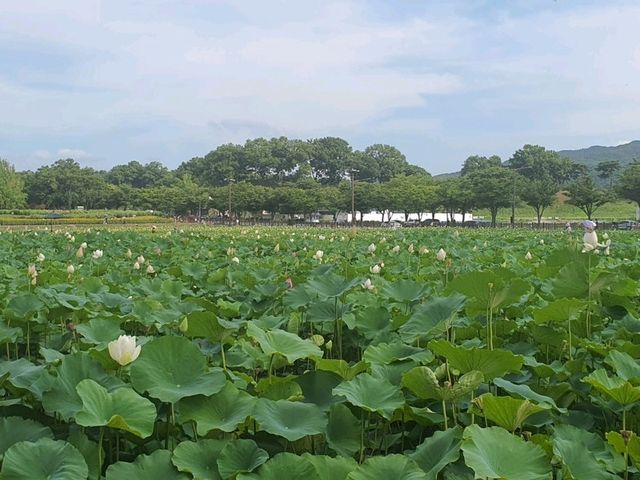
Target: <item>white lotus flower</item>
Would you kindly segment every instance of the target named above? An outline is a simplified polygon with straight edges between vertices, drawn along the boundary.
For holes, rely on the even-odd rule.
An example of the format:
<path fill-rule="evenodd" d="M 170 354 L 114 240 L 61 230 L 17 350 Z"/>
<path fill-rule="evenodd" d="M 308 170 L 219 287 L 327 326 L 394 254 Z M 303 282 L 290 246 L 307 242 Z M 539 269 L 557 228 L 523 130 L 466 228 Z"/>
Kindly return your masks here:
<path fill-rule="evenodd" d="M 398 253 L 400 251 L 400 247 L 401 246 L 397 245 L 393 247 L 391 251 L 394 253 Z"/>
<path fill-rule="evenodd" d="M 370 279 L 368 277 L 365 282 L 361 285 L 363 289 L 369 290 L 373 290 L 375 288 Z"/>
<path fill-rule="evenodd" d="M 85 257 L 84 256 L 84 249 L 81 245 L 81 247 L 79 247 L 76 253 L 76 257 L 79 258 Z"/>
<path fill-rule="evenodd" d="M 422 246 L 419 251 L 419 254 L 422 255 L 428 254 L 429 252 L 428 248 L 426 246 Z"/>
<path fill-rule="evenodd" d="M 152 265 L 148 265 L 146 269 L 146 273 L 149 274 L 154 274 L 155 272 L 155 270 L 153 266 Z"/>
<path fill-rule="evenodd" d="M 313 256 L 313 258 L 319 261 L 321 261 L 324 255 L 324 253 L 322 250 L 318 250 Z"/>
<path fill-rule="evenodd" d="M 235 248 L 230 246 L 227 250 L 226 252 L 227 256 L 232 257 L 234 256 L 236 251 Z"/>
<path fill-rule="evenodd" d="M 43 262 L 45 259 L 46 258 L 44 254 L 40 253 L 39 253 L 37 257 L 37 261 L 39 262 Z"/>
<path fill-rule="evenodd" d="M 238 264 L 240 263 L 240 261 L 238 257 L 234 256 L 231 260 L 231 262 Z"/>
<path fill-rule="evenodd" d="M 276 254 L 277 253 L 280 251 L 280 245 L 281 244 L 277 243 L 273 250 Z"/>
<path fill-rule="evenodd" d="M 413 254 L 415 250 L 414 244 L 413 243 L 409 245 L 408 250 L 409 253 Z"/>
<path fill-rule="evenodd" d="M 33 278 L 36 277 L 37 277 L 38 273 L 35 264 L 30 264 L 28 267 L 28 275 Z"/>
<path fill-rule="evenodd" d="M 98 250 L 100 249 L 96 250 L 92 253 L 93 260 L 94 259 L 98 259 L 102 257 L 103 255 L 103 250 Z"/>
<path fill-rule="evenodd" d="M 141 256 L 138 256 L 136 261 L 141 265 L 143 265 L 145 263 L 145 259 L 144 256 L 140 255 Z"/>
<path fill-rule="evenodd" d="M 87 244 L 88 243 L 84 242 L 80 245 L 80 248 L 85 249 L 87 248 Z"/>
<path fill-rule="evenodd" d="M 66 270 L 69 275 L 71 275 L 75 273 L 75 269 L 73 265 L 71 265 L 71 264 L 67 266 Z"/>
<path fill-rule="evenodd" d="M 126 255 L 128 259 L 132 258 L 132 251 L 129 249 L 127 249 Z"/>
<path fill-rule="evenodd" d="M 445 249 L 440 248 L 437 253 L 436 256 L 437 260 L 442 261 L 444 261 L 446 258 L 447 253 L 443 250 Z"/>
<path fill-rule="evenodd" d="M 540 245 L 544 245 L 545 241 L 544 243 L 544 239 L 540 239 Z"/>
<path fill-rule="evenodd" d="M 371 243 L 368 247 L 368 252 L 372 254 L 375 253 L 376 249 L 376 245 L 373 243 Z"/>
<path fill-rule="evenodd" d="M 324 235 L 320 235 L 318 236 L 319 240 L 325 240 L 326 237 Z"/>
<path fill-rule="evenodd" d="M 136 346 L 136 336 L 120 335 L 117 340 L 113 341 L 108 344 L 108 350 L 112 359 L 122 366 L 127 365 L 137 359 L 141 351 L 141 345 Z"/>
<path fill-rule="evenodd" d="M 141 267 L 139 262 L 137 261 L 136 261 L 133 266 L 134 270 L 139 270 L 140 268 Z"/>
<path fill-rule="evenodd" d="M 370 267 L 370 271 L 372 274 L 376 274 L 380 273 L 381 269 L 380 265 L 377 264 Z"/>
<path fill-rule="evenodd" d="M 528 260 L 532 260 L 533 257 L 532 256 L 530 252 L 528 250 L 525 256 L 525 259 Z"/>

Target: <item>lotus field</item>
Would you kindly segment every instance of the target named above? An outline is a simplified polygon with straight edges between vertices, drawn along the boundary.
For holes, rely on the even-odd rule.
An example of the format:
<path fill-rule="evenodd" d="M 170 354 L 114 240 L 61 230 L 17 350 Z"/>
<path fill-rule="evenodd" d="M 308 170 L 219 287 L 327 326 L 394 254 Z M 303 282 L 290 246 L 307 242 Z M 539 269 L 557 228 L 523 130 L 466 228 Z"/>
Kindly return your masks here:
<path fill-rule="evenodd" d="M 598 480 L 639 478 L 640 326 L 638 236 L 632 232 L 615 232 L 584 248 L 582 232 L 478 231 L 448 229 L 344 230 L 289 228 L 193 228 L 183 231 L 162 227 L 155 229 L 1 232 L 0 239 L 2 305 L 0 323 L 0 479 L 90 479 L 124 480 L 223 479 L 388 480 L 555 479 Z"/>

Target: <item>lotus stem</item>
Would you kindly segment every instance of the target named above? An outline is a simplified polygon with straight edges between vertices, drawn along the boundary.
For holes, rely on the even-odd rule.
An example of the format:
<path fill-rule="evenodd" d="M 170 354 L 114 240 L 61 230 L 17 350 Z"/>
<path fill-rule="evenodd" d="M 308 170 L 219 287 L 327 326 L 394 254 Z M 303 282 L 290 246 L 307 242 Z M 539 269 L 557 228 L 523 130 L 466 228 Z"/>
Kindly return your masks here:
<path fill-rule="evenodd" d="M 442 403 L 442 407 L 444 419 L 444 429 L 447 430 L 448 428 L 448 422 L 446 404 L 446 402 L 443 398 Z"/>
<path fill-rule="evenodd" d="M 102 426 L 101 428 L 100 426 L 100 431 L 98 445 L 98 477 L 97 475 L 98 480 L 102 479 L 101 478 L 101 474 L 103 461 L 103 446 L 104 430 L 104 426 Z"/>

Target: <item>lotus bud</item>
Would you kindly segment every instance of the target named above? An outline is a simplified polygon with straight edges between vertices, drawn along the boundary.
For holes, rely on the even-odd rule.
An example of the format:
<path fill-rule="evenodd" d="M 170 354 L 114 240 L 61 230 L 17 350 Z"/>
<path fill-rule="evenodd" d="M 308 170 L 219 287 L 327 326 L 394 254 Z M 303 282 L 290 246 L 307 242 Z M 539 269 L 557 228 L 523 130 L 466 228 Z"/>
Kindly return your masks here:
<path fill-rule="evenodd" d="M 321 250 L 317 250 L 313 257 L 313 258 L 319 261 L 321 261 L 324 255 L 324 252 Z"/>
<path fill-rule="evenodd" d="M 409 253 L 413 254 L 415 250 L 414 244 L 413 243 L 409 245 L 408 250 Z"/>
<path fill-rule="evenodd" d="M 28 267 L 28 276 L 32 277 L 32 278 L 37 276 L 38 274 L 35 264 L 30 264 Z"/>
<path fill-rule="evenodd" d="M 132 258 L 132 251 L 129 249 L 127 249 L 126 255 L 128 259 Z"/>
<path fill-rule="evenodd" d="M 179 331 L 183 333 L 186 333 L 188 330 L 188 318 L 186 317 L 180 322 L 179 327 Z"/>
<path fill-rule="evenodd" d="M 76 257 L 79 258 L 85 257 L 84 256 L 84 249 L 81 245 L 81 247 L 79 247 L 76 253 Z"/>
<path fill-rule="evenodd" d="M 401 246 L 397 245 L 393 247 L 391 251 L 394 253 L 398 253 L 400 251 L 400 247 Z"/>
<path fill-rule="evenodd" d="M 44 254 L 40 253 L 39 253 L 37 257 L 37 261 L 39 262 L 43 262 L 45 259 L 45 258 Z"/>
<path fill-rule="evenodd" d="M 235 248 L 230 246 L 227 250 L 226 252 L 227 256 L 231 257 L 235 256 L 235 252 L 236 252 Z"/>
<path fill-rule="evenodd" d="M 447 253 L 443 250 L 445 249 L 440 248 L 437 253 L 436 256 L 437 260 L 442 261 L 444 261 L 446 258 Z"/>
<path fill-rule="evenodd" d="M 525 259 L 528 260 L 532 260 L 533 257 L 532 256 L 530 252 L 528 250 L 525 256 Z"/>
<path fill-rule="evenodd" d="M 152 265 L 148 265 L 146 269 L 146 273 L 151 275 L 155 273 L 155 270 L 153 266 Z"/>
<path fill-rule="evenodd" d="M 324 338 L 322 335 L 316 334 L 311 336 L 311 339 L 314 344 L 319 347 L 323 345 L 325 342 Z"/>
<path fill-rule="evenodd" d="M 540 245 L 544 245 L 545 244 L 544 239 L 540 239 Z"/>
<path fill-rule="evenodd" d="M 87 248 L 87 244 L 88 243 L 84 242 L 82 244 L 81 242 L 80 248 L 85 249 Z"/>
<path fill-rule="evenodd" d="M 141 345 L 136 346 L 136 336 L 120 335 L 117 340 L 112 341 L 108 345 L 108 350 L 112 359 L 122 366 L 127 365 L 137 359 L 141 350 Z"/>
<path fill-rule="evenodd" d="M 277 243 L 274 248 L 274 250 L 273 248 L 274 253 L 278 253 L 280 250 L 280 245 L 281 244 Z"/>
<path fill-rule="evenodd" d="M 370 279 L 368 277 L 365 282 L 362 284 L 362 288 L 366 290 L 372 290 L 375 288 Z"/>
<path fill-rule="evenodd" d="M 67 266 L 66 270 L 69 275 L 71 275 L 75 273 L 75 269 L 73 265 L 71 264 Z"/>
<path fill-rule="evenodd" d="M 233 257 L 231 260 L 231 262 L 238 264 L 240 263 L 240 261 L 238 257 Z"/>
<path fill-rule="evenodd" d="M 381 269 L 380 265 L 377 264 L 370 267 L 370 273 L 374 274 L 378 274 L 381 270 Z"/>
<path fill-rule="evenodd" d="M 133 266 L 134 270 L 139 270 L 140 268 L 140 263 L 137 261 L 136 261 Z"/>
<path fill-rule="evenodd" d="M 375 253 L 376 249 L 376 245 L 373 243 L 371 243 L 368 247 L 368 252 L 372 254 Z"/>
<path fill-rule="evenodd" d="M 327 351 L 331 351 L 333 346 L 333 344 L 332 340 L 330 340 L 325 343 L 325 347 Z"/>
<path fill-rule="evenodd" d="M 141 255 L 137 257 L 137 264 L 138 262 L 141 266 L 142 265 L 145 263 L 145 259 L 144 256 Z"/>

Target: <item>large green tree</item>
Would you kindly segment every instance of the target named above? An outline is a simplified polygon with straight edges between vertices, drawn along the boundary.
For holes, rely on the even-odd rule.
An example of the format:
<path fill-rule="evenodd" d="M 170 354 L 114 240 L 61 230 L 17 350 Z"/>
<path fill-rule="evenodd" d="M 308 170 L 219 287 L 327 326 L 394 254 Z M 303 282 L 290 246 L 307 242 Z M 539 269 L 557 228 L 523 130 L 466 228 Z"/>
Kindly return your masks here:
<path fill-rule="evenodd" d="M 569 197 L 568 203 L 576 206 L 586 214 L 588 219 L 592 219 L 593 215 L 597 209 L 609 200 L 607 192 L 597 186 L 594 180 L 589 175 L 585 175 L 567 186 L 567 193 Z"/>
<path fill-rule="evenodd" d="M 609 190 L 613 190 L 613 184 L 615 180 L 617 172 L 620 170 L 621 166 L 620 162 L 616 160 L 608 160 L 606 161 L 602 161 L 597 164 L 595 168 L 599 178 L 608 183 Z"/>
<path fill-rule="evenodd" d="M 468 177 L 475 201 L 476 206 L 480 208 L 486 208 L 490 211 L 492 227 L 496 225 L 496 220 L 499 209 L 511 205 L 512 199 L 510 194 L 515 178 L 514 172 L 507 168 L 501 167 L 489 167 L 471 173 Z"/>
<path fill-rule="evenodd" d="M 24 181 L 20 174 L 16 172 L 14 166 L 7 161 L 0 158 L 0 208 L 7 209 L 24 207 L 26 203 L 26 197 Z"/>
<path fill-rule="evenodd" d="M 618 180 L 617 188 L 619 195 L 623 198 L 636 202 L 640 208 L 640 161 L 635 161 L 626 168 L 621 174 Z"/>

